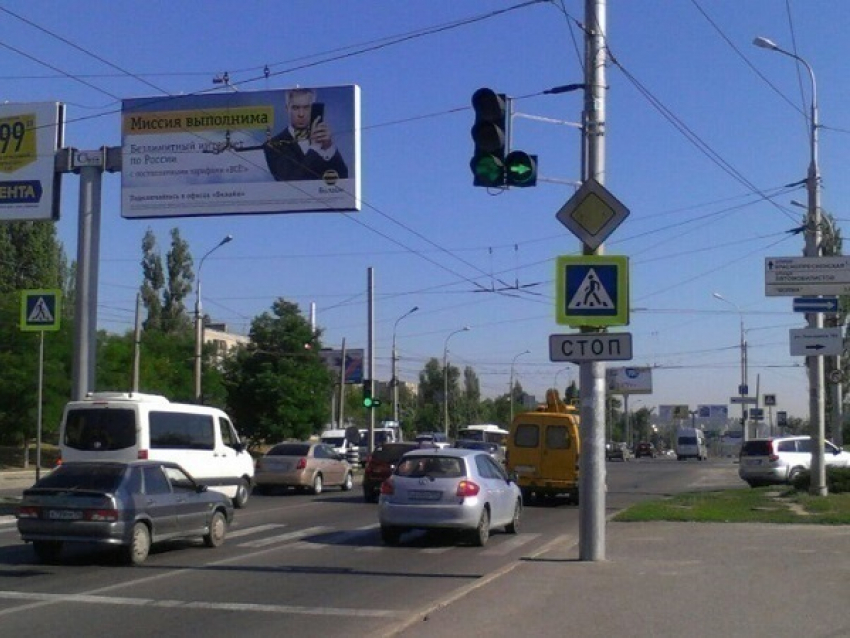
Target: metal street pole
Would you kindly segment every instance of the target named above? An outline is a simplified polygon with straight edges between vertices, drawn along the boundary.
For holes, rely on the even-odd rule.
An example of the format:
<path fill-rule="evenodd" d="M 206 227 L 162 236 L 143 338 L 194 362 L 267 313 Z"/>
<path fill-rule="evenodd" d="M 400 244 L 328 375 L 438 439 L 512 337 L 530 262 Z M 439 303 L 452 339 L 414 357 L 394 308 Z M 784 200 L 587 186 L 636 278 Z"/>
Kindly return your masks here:
<path fill-rule="evenodd" d="M 818 107 L 816 79 L 813 69 L 807 61 L 794 53 L 784 50 L 767 38 L 757 37 L 753 42 L 756 46 L 777 52 L 792 58 L 802 64 L 809 74 L 811 85 L 811 94 L 809 148 L 810 158 L 806 182 L 808 199 L 805 239 L 805 257 L 820 257 L 821 250 L 820 177 L 818 163 Z M 824 450 L 825 442 L 824 360 L 822 356 L 812 356 L 805 358 L 809 374 L 809 413 L 810 425 L 815 435 L 812 456 L 810 494 L 823 496 L 827 494 Z M 807 313 L 809 329 L 823 329 L 823 313 Z"/>
<path fill-rule="evenodd" d="M 393 391 L 393 419 L 396 425 L 399 425 L 399 399 L 397 371 L 397 363 L 398 359 L 396 345 L 396 330 L 399 322 L 419 309 L 419 306 L 414 306 L 395 321 L 393 330 L 392 347 L 392 378 L 391 382 Z"/>
<path fill-rule="evenodd" d="M 598 361 L 580 362 L 580 395 L 581 411 L 580 434 L 582 446 L 580 469 L 581 477 L 579 488 L 579 558 L 584 561 L 605 561 L 605 492 L 606 488 L 605 445 L 605 363 Z M 606 0 L 585 0 L 585 83 L 582 138 L 583 142 L 582 181 L 593 179 L 604 185 L 606 174 L 605 155 L 606 101 L 606 60 L 607 7 Z M 603 254 L 604 248 L 600 245 L 596 250 L 584 243 L 582 252 L 586 255 Z M 596 332 L 591 328 L 581 328 L 582 333 Z"/>
<path fill-rule="evenodd" d="M 514 356 L 511 364 L 510 373 L 509 393 L 510 409 L 510 422 L 513 423 L 514 413 L 514 366 L 517 359 L 521 356 L 526 354 L 530 354 L 530 350 L 526 350 Z"/>
<path fill-rule="evenodd" d="M 738 304 L 726 298 L 719 293 L 715 292 L 712 296 L 733 306 L 739 314 L 740 326 L 740 356 L 741 378 L 739 386 L 739 395 L 741 402 L 742 444 L 748 440 L 747 423 L 747 408 L 744 400 L 748 393 L 748 376 L 747 345 L 746 341 L 743 314 Z"/>
<path fill-rule="evenodd" d="M 470 330 L 470 326 L 466 326 L 463 328 L 455 331 L 449 334 L 446 339 L 444 345 L 444 356 L 443 360 L 444 368 L 444 395 L 443 399 L 444 407 L 444 429 L 447 439 L 449 435 L 449 416 L 448 405 L 449 401 L 448 390 L 448 361 L 447 357 L 448 353 L 448 347 L 449 341 L 453 335 Z"/>
<path fill-rule="evenodd" d="M 202 305 L 201 300 L 201 271 L 204 262 L 209 255 L 222 246 L 232 241 L 233 236 L 228 234 L 219 243 L 204 254 L 199 263 L 196 280 L 195 323 L 195 341 L 194 364 L 194 388 L 195 402 L 200 404 L 202 400 L 202 368 L 201 364 L 203 339 L 203 325 L 201 314 Z"/>

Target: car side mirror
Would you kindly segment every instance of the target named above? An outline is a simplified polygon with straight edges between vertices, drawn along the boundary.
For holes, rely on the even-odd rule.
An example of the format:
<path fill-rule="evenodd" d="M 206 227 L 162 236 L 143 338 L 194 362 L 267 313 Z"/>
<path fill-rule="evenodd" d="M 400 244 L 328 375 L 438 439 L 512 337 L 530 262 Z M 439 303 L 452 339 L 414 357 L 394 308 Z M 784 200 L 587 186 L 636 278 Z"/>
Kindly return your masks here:
<path fill-rule="evenodd" d="M 233 445 L 233 449 L 238 453 L 245 451 L 246 447 L 246 446 L 243 442 L 239 441 Z"/>
<path fill-rule="evenodd" d="M 511 471 L 508 475 L 508 483 L 517 483 L 518 479 L 518 475 L 515 471 Z"/>
<path fill-rule="evenodd" d="M 199 493 L 203 493 L 208 491 L 208 487 L 206 485 L 200 484 L 196 486 L 196 492 Z"/>

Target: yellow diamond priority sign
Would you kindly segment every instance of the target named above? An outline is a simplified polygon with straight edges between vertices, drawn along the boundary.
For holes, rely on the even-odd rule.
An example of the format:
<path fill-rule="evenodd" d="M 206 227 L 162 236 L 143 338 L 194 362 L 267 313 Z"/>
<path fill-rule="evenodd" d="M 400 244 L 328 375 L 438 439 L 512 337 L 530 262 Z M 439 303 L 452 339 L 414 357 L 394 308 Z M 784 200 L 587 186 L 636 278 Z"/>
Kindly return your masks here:
<path fill-rule="evenodd" d="M 626 218 L 629 214 L 628 208 L 624 205 L 599 182 L 592 178 L 586 181 L 556 214 L 556 218 L 580 240 L 594 250 L 600 246 Z"/>

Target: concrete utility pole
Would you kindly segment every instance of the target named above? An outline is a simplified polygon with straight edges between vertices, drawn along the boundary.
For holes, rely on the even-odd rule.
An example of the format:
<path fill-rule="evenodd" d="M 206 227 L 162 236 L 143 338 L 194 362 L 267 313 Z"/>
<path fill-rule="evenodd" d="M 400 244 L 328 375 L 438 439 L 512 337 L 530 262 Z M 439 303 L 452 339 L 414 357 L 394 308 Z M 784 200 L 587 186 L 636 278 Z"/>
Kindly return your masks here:
<path fill-rule="evenodd" d="M 605 561 L 605 491 L 606 475 L 604 446 L 605 428 L 605 363 L 596 361 L 579 363 L 581 414 L 580 434 L 582 446 L 580 466 L 581 477 L 579 490 L 580 510 L 579 549 L 580 561 Z M 583 115 L 583 182 L 592 178 L 605 185 L 605 110 L 606 80 L 605 69 L 606 55 L 605 44 L 607 11 L 606 0 L 585 0 L 585 37 L 586 49 L 585 72 L 585 103 Z M 584 244 L 583 255 L 603 254 L 604 250 L 600 245 L 596 250 Z M 590 328 L 582 328 L 582 332 L 595 332 Z"/>

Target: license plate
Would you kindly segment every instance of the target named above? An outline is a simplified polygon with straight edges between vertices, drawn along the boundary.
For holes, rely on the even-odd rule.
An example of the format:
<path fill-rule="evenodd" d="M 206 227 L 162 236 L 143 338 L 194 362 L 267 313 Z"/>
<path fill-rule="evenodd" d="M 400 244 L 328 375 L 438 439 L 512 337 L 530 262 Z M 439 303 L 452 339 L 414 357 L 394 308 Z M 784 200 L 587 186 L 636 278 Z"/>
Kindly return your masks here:
<path fill-rule="evenodd" d="M 52 520 L 78 520 L 82 519 L 83 515 L 82 511 L 70 510 L 48 510 L 48 518 Z"/>
<path fill-rule="evenodd" d="M 747 460 L 746 461 L 746 465 L 751 466 L 756 466 L 761 465 L 761 459 L 749 459 Z"/>
<path fill-rule="evenodd" d="M 409 493 L 409 497 L 411 500 L 415 500 L 432 501 L 439 500 L 441 496 L 441 492 L 437 491 L 411 490 Z"/>

